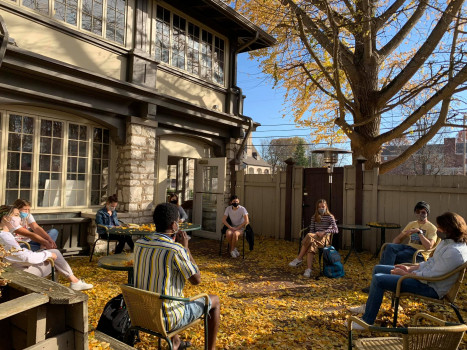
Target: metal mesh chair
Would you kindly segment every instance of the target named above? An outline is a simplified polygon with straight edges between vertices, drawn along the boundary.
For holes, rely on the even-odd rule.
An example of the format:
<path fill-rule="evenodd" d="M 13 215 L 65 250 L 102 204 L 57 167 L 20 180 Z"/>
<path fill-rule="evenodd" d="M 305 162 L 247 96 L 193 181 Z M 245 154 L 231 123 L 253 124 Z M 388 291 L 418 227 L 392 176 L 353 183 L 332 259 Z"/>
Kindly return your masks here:
<path fill-rule="evenodd" d="M 348 349 L 351 350 L 353 344 L 355 349 L 370 350 L 382 349 L 387 350 L 395 349 L 400 350 L 428 350 L 453 350 L 457 349 L 467 328 L 467 325 L 447 322 L 425 313 L 420 313 L 414 316 L 415 325 L 420 320 L 430 321 L 436 324 L 436 326 L 411 326 L 404 328 L 390 328 L 374 326 L 369 325 L 359 318 L 352 316 L 348 318 L 347 323 L 349 332 L 348 343 Z M 351 326 L 352 322 L 359 324 L 367 331 L 383 333 L 397 334 L 397 337 L 386 337 L 366 338 L 358 339 L 352 344 L 352 331 Z"/>
<path fill-rule="evenodd" d="M 98 238 L 95 240 L 91 249 L 90 257 L 89 262 L 91 262 L 95 249 L 96 243 L 100 240 L 106 240 L 107 242 L 107 255 L 109 255 L 109 251 L 110 251 L 109 247 L 111 241 L 116 242 L 118 242 L 118 240 L 110 238 L 109 229 L 109 228 L 103 225 L 97 224 L 96 227 L 102 228 L 106 231 L 105 235 L 103 234 L 98 234 Z M 124 221 L 118 220 L 120 225 L 125 225 Z"/>
<path fill-rule="evenodd" d="M 208 326 L 207 322 L 208 312 L 209 296 L 205 293 L 200 294 L 189 298 L 182 298 L 164 295 L 155 293 L 125 285 L 120 285 L 125 302 L 131 321 L 131 329 L 135 329 L 147 333 L 157 336 L 159 339 L 158 347 L 161 348 L 161 338 L 165 339 L 168 344 L 170 350 L 173 348 L 171 338 L 186 329 L 204 321 L 205 337 L 205 349 L 208 350 L 207 338 L 208 340 Z M 187 325 L 178 329 L 169 331 L 165 328 L 163 314 L 164 300 L 187 302 L 193 301 L 200 298 L 205 298 L 205 307 L 203 315 L 198 319 Z"/>

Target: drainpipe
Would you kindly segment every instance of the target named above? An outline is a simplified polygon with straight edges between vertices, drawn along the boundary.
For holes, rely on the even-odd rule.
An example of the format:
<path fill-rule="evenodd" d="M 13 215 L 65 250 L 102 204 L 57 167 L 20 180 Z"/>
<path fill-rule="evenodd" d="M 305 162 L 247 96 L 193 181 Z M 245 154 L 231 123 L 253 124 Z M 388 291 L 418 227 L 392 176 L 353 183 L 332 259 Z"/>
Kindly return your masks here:
<path fill-rule="evenodd" d="M 234 66 L 232 70 L 232 75 L 231 79 L 232 83 L 230 91 L 238 96 L 238 108 L 237 115 L 243 114 L 243 96 L 242 89 L 236 85 L 237 79 L 237 62 L 236 57 L 237 53 L 252 44 L 258 40 L 259 36 L 259 32 L 256 32 L 254 38 L 240 47 L 236 49 L 233 53 L 234 62 Z M 229 163 L 230 167 L 231 183 L 231 195 L 234 195 L 236 191 L 236 166 L 241 163 L 241 157 L 246 144 L 247 140 L 251 134 L 253 127 L 253 121 L 251 118 L 244 116 L 244 117 L 249 123 L 248 129 L 240 147 L 235 156 Z"/>
<path fill-rule="evenodd" d="M 0 16 L 0 41 L 1 39 L 0 46 L 0 68 L 6 54 L 6 50 L 9 38 L 9 36 L 4 19 Z"/>

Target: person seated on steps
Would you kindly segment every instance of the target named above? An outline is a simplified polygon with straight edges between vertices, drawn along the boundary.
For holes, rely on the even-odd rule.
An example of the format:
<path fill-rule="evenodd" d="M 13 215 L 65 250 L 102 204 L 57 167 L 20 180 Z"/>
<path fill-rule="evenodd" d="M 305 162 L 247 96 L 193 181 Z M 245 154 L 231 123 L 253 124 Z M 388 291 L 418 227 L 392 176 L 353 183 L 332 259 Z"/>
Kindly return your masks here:
<path fill-rule="evenodd" d="M 310 230 L 309 232 L 303 240 L 299 254 L 293 261 L 289 263 L 289 266 L 296 267 L 302 264 L 304 255 L 307 255 L 307 268 L 304 273 L 304 276 L 308 278 L 311 277 L 312 271 L 313 259 L 319 248 L 324 248 L 329 242 L 330 233 L 334 234 L 338 232 L 338 230 L 334 216 L 329 211 L 326 200 L 320 198 L 316 203 L 316 207 L 315 212 L 311 219 Z"/>

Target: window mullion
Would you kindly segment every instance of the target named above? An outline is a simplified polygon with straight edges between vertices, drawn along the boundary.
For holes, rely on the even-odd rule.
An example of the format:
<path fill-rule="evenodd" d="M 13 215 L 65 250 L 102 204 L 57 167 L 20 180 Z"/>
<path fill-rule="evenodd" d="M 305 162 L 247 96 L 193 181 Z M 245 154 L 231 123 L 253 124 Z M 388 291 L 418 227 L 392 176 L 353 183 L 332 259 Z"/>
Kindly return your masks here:
<path fill-rule="evenodd" d="M 91 191 L 92 166 L 93 156 L 93 135 L 94 127 L 88 126 L 87 129 L 88 143 L 87 164 L 87 168 L 85 172 L 86 173 L 85 188 L 85 202 L 84 206 L 89 207 L 91 203 L 90 195 Z"/>
<path fill-rule="evenodd" d="M 39 166 L 40 136 L 40 117 L 33 116 L 34 120 L 33 143 L 32 162 L 31 185 L 31 198 L 23 198 L 28 200 L 32 203 L 33 209 L 38 207 L 37 203 L 38 197 L 37 195 L 38 191 Z"/>
<path fill-rule="evenodd" d="M 68 157 L 68 153 L 69 131 L 69 121 L 65 121 L 64 124 L 63 146 L 63 156 L 62 177 L 61 175 L 62 183 L 62 187 L 63 191 L 61 191 L 61 207 L 65 207 L 66 201 L 66 193 L 67 189 L 66 188 L 67 175 Z"/>

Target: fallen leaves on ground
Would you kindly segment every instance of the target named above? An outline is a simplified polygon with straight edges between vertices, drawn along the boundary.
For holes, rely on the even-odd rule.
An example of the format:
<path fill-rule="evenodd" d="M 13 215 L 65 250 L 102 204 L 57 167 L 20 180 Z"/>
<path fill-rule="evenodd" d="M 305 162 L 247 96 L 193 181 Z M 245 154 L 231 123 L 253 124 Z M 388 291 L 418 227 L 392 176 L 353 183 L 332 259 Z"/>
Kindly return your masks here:
<path fill-rule="evenodd" d="M 303 277 L 304 267 L 292 268 L 287 265 L 297 255 L 298 243 L 257 237 L 253 252 L 246 251 L 245 258 L 231 259 L 225 244 L 222 249 L 223 256 L 219 257 L 219 242 L 195 237 L 190 242 L 190 249 L 201 271 L 203 281 L 199 286 L 186 285 L 184 292 L 187 297 L 204 292 L 219 295 L 221 302 L 221 321 L 217 344 L 219 349 L 235 350 L 254 349 L 346 349 L 348 333 L 346 327 L 346 320 L 349 315 L 348 308 L 366 303 L 367 295 L 361 292 L 361 288 L 370 285 L 372 267 L 378 262 L 368 253 L 359 253 L 365 266 L 361 265 L 353 253 L 345 265 L 346 276 L 337 280 L 321 277 L 317 280 Z M 109 349 L 109 344 L 96 341 L 93 333 L 106 302 L 121 292 L 117 286 L 128 281 L 126 272 L 110 271 L 97 267 L 97 257 L 90 264 L 85 256 L 68 260 L 76 275 L 95 285 L 94 289 L 85 292 L 89 297 L 89 349 Z M 399 321 L 401 325 L 408 325 L 415 314 L 422 311 L 450 321 L 457 321 L 454 312 L 448 307 L 428 305 L 411 300 L 403 300 Z M 191 341 L 194 349 L 204 349 L 203 326 L 196 326 L 182 333 L 182 337 Z M 388 326 L 392 323 L 392 312 L 390 300 L 386 298 L 378 315 L 377 324 Z M 136 349 L 157 349 L 157 339 L 141 333 L 142 341 L 136 345 Z M 467 289 L 464 282 L 458 302 L 465 316 Z M 318 273 L 318 265 L 316 257 L 313 269 L 314 278 Z M 465 337 L 460 349 L 467 349 Z M 363 332 L 357 335 L 367 337 L 371 334 Z M 340 252 L 343 258 L 348 252 L 344 250 Z M 239 241 L 239 252 L 243 251 Z M 379 333 L 372 336 L 384 336 Z"/>

